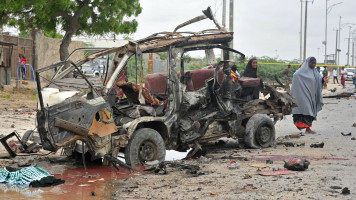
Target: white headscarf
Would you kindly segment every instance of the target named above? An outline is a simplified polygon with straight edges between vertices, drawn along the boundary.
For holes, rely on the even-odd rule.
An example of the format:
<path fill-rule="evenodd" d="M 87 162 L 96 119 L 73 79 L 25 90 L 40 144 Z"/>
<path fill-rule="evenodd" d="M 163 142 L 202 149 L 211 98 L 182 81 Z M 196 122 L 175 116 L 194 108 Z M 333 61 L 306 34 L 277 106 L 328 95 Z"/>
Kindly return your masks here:
<path fill-rule="evenodd" d="M 313 69 L 309 67 L 310 59 L 315 60 L 315 57 L 309 57 L 295 73 L 294 72 L 291 90 L 292 95 L 296 98 L 297 107 L 293 108 L 292 111 L 293 114 L 300 114 L 312 116 L 316 119 L 318 113 L 322 108 L 323 104 L 321 92 L 322 92 L 322 78 L 316 68 Z"/>

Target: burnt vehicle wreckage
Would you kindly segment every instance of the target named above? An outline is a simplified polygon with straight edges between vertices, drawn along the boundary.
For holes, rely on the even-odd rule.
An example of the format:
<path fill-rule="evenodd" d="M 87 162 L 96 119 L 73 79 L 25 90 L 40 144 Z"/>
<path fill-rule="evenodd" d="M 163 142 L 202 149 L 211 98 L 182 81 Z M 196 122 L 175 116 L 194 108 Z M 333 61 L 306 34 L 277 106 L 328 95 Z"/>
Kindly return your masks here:
<path fill-rule="evenodd" d="M 233 33 L 225 31 L 216 21 L 209 7 L 203 14 L 180 25 L 172 32 L 158 33 L 137 41 L 131 41 L 122 46 L 109 49 L 102 49 L 77 62 L 67 60 L 36 71 L 36 76 L 39 100 L 39 110 L 37 114 L 37 127 L 43 149 L 51 151 L 56 151 L 62 147 L 68 156 L 74 152 L 84 153 L 89 152 L 92 159 L 103 158 L 106 154 L 116 158 L 120 151 L 124 153 L 126 163 L 130 165 L 141 165 L 148 161 L 164 161 L 166 149 L 184 151 L 190 148 L 199 149 L 201 143 L 227 136 L 237 139 L 250 148 L 265 148 L 271 146 L 275 139 L 275 132 L 274 123 L 285 115 L 290 114 L 295 102 L 292 96 L 288 93 L 280 93 L 273 87 L 263 83 L 259 78 L 242 78 L 234 83 L 230 75 L 231 70 L 230 51 L 238 54 L 243 62 L 245 55 L 228 47 L 230 42 L 233 38 Z M 199 50 L 208 51 L 213 49 L 219 49 L 223 50 L 224 61 L 219 62 L 214 68 L 185 71 L 183 55 L 188 52 Z M 114 54 L 112 61 L 106 68 L 104 72 L 104 79 L 100 85 L 95 85 L 81 73 L 80 66 L 86 62 L 110 54 Z M 142 53 L 166 52 L 168 57 L 167 66 L 167 73 L 156 73 L 147 75 L 144 84 Z M 75 91 L 70 91 L 62 86 L 64 78 L 75 70 L 79 72 L 89 87 Z M 195 32 L 176 32 L 179 28 L 207 18 L 213 20 L 218 29 Z M 130 57 L 135 58 L 139 82 L 118 81 L 119 74 L 124 70 Z M 241 96 L 242 87 L 260 87 L 260 91 L 265 95 L 266 99 L 244 100 Z M 56 72 L 46 86 L 41 86 L 45 80 L 40 74 L 57 68 Z M 115 88 L 121 88 L 127 98 L 119 99 Z M 62 100 L 55 101 L 49 94 L 53 89 Z"/>

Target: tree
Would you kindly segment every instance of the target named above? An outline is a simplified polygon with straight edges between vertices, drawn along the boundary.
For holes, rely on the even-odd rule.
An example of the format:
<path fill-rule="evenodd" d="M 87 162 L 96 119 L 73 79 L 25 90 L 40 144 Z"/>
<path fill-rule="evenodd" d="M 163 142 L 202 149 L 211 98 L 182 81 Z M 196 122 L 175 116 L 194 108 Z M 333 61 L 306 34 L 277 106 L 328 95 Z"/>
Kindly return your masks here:
<path fill-rule="evenodd" d="M 0 0 L 0 2 L 6 1 L 0 5 L 4 6 L 0 10 L 0 14 L 3 12 L 9 15 L 9 25 L 19 27 L 20 31 L 29 31 L 34 29 L 41 30 L 48 33 L 58 33 L 59 30 L 65 32 L 60 45 L 60 59 L 63 60 L 69 55 L 68 48 L 74 35 L 104 35 L 105 33 L 126 34 L 135 32 L 137 27 L 137 21 L 130 18 L 141 13 L 142 8 L 140 7 L 139 0 L 52 0 L 54 1 L 42 0 L 31 1 L 27 0 Z"/>

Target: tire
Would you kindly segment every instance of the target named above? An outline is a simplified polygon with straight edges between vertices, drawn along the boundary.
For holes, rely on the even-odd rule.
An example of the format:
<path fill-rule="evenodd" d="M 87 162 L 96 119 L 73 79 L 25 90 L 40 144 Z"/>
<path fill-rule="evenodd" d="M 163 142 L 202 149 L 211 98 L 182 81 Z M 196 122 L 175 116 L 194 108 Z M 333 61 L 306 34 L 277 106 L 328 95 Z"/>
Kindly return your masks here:
<path fill-rule="evenodd" d="M 251 117 L 247 123 L 246 128 L 246 134 L 244 138 L 244 142 L 246 146 L 252 148 L 256 149 L 265 148 L 269 147 L 273 145 L 275 140 L 275 129 L 274 125 L 272 121 L 267 115 L 261 114 L 256 114 Z"/>
<path fill-rule="evenodd" d="M 148 128 L 142 128 L 135 131 L 129 141 L 128 145 L 125 150 L 125 160 L 127 164 L 132 165 L 143 165 L 147 161 L 152 161 L 157 160 L 162 163 L 165 159 L 166 150 L 164 141 L 160 134 L 155 130 Z"/>

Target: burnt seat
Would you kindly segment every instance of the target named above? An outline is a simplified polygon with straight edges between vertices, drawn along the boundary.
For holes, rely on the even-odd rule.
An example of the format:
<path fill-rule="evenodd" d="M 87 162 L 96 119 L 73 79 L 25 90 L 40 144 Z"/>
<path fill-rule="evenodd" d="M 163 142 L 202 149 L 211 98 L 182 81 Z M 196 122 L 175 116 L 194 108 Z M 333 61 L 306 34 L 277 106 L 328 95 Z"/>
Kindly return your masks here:
<path fill-rule="evenodd" d="M 260 86 L 261 80 L 260 78 L 254 78 L 246 77 L 242 77 L 238 79 L 239 82 L 242 87 L 256 87 Z"/>
<path fill-rule="evenodd" d="M 117 84 L 118 87 L 122 89 L 127 98 L 133 103 L 138 104 L 140 104 L 139 99 L 139 95 L 140 85 L 129 82 L 122 81 L 118 81 Z M 157 99 L 158 98 L 152 97 L 151 93 L 148 89 L 144 88 L 142 88 L 142 96 L 144 97 L 146 104 L 157 105 L 165 104 L 165 102 L 162 102 Z"/>
<path fill-rule="evenodd" d="M 207 80 L 213 77 L 214 75 L 215 68 L 211 68 L 209 69 L 203 68 L 205 69 L 193 70 L 187 70 L 185 71 L 186 75 L 188 73 L 191 78 L 190 79 L 187 83 L 187 86 L 186 91 L 192 91 L 197 90 L 205 86 L 206 84 L 206 80 Z M 150 74 L 146 75 L 145 82 L 145 88 L 147 88 L 152 94 L 157 95 L 166 95 L 167 81 L 167 73 L 152 73 L 154 74 Z M 218 80 L 220 84 L 222 83 L 223 75 L 222 70 L 219 70 Z M 177 72 L 178 77 L 180 76 L 180 72 Z"/>

